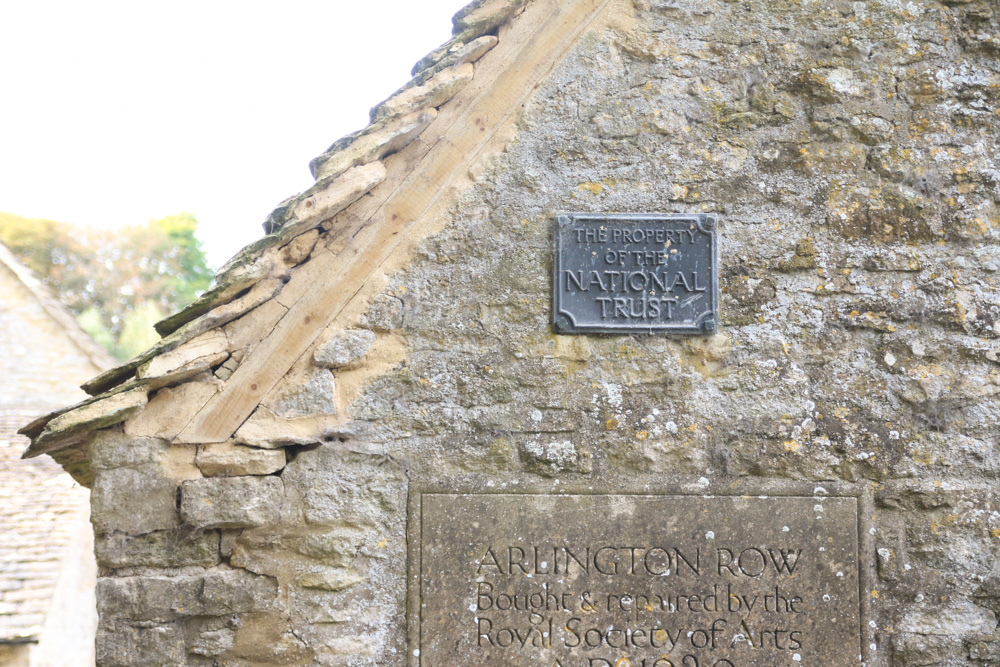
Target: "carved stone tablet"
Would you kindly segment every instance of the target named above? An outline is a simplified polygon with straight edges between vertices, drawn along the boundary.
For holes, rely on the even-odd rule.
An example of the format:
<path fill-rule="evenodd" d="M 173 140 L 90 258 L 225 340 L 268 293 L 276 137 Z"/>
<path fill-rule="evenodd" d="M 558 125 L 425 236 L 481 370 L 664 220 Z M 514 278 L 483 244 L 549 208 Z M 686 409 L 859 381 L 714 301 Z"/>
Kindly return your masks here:
<path fill-rule="evenodd" d="M 554 327 L 560 333 L 619 333 L 630 332 L 696 334 L 712 334 L 717 328 L 717 252 L 715 216 L 702 214 L 681 215 L 629 214 L 559 214 L 555 239 L 554 286 Z"/>
<path fill-rule="evenodd" d="M 468 495 L 424 494 L 421 501 L 418 664 L 478 667 L 773 667 L 777 666 L 856 667 L 861 661 L 857 498 L 834 497 L 698 497 L 623 495 Z"/>

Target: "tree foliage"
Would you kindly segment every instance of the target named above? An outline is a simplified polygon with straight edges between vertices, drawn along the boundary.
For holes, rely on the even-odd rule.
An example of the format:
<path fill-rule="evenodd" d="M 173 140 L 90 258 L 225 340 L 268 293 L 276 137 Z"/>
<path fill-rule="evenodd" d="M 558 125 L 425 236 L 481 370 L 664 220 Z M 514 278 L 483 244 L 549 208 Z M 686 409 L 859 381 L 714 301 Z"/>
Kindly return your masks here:
<path fill-rule="evenodd" d="M 198 221 L 189 213 L 182 213 L 146 223 L 112 230 L 105 230 L 46 220 L 31 220 L 0 212 L 0 240 L 41 280 L 52 289 L 88 332 L 121 360 L 142 351 L 157 340 L 151 325 L 164 314 L 177 311 L 195 299 L 210 283 L 213 275 L 196 235 Z"/>

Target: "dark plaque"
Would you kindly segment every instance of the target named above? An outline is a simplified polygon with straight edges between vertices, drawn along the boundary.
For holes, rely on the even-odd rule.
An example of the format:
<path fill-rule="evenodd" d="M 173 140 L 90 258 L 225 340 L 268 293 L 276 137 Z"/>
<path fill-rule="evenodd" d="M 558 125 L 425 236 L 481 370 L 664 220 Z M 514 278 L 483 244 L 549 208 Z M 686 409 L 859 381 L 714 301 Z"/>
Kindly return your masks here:
<path fill-rule="evenodd" d="M 713 334 L 717 326 L 717 255 L 716 216 L 703 214 L 566 214 L 557 215 L 554 270 L 554 326 L 558 333 L 624 333 Z"/>
<path fill-rule="evenodd" d="M 861 662 L 858 500 L 852 497 L 746 497 L 606 495 L 423 494 L 420 507 L 419 646 L 413 653 L 421 665 L 479 667 L 760 667 L 790 666 L 857 667 Z"/>

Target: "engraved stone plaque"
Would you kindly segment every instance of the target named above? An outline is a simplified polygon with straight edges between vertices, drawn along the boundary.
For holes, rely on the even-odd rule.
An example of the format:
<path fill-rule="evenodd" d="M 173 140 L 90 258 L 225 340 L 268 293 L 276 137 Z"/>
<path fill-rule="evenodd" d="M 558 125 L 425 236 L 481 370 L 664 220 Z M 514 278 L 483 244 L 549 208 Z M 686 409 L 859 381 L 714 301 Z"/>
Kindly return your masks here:
<path fill-rule="evenodd" d="M 554 270 L 554 326 L 558 333 L 633 333 L 711 334 L 716 331 L 718 315 L 716 216 L 704 214 L 566 214 L 557 215 Z"/>
<path fill-rule="evenodd" d="M 855 667 L 861 663 L 858 500 L 852 497 L 735 497 L 627 495 L 424 494 L 420 500 L 419 573 L 419 647 L 413 652 L 422 666 L 459 665 L 474 667 L 771 667 L 780 666 Z"/>

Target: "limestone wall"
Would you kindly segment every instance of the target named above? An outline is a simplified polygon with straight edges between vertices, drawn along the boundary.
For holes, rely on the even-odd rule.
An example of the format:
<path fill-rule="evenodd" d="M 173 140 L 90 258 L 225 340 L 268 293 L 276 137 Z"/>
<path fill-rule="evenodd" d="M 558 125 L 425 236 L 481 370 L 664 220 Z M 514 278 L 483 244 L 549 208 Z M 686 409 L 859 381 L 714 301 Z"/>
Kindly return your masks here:
<path fill-rule="evenodd" d="M 409 485 L 463 478 L 488 488 L 522 477 L 573 485 L 652 477 L 695 492 L 768 480 L 856 482 L 872 493 L 876 586 L 862 592 L 871 608 L 876 662 L 889 665 L 989 665 L 1000 661 L 997 492 L 1000 372 L 998 112 L 1000 33 L 995 5 L 986 1 L 826 2 L 614 1 L 525 106 L 507 151 L 479 170 L 446 221 L 346 332 L 329 331 L 265 405 L 275 418 L 229 443 L 196 447 L 138 435 L 138 418 L 96 435 L 91 445 L 101 620 L 98 647 L 100 664 L 404 665 L 406 658 L 406 502 Z M 550 328 L 553 214 L 564 211 L 717 212 L 720 217 L 721 332 L 713 337 L 558 336 Z M 336 423 L 320 439 L 299 437 L 292 425 L 319 415 Z"/>

